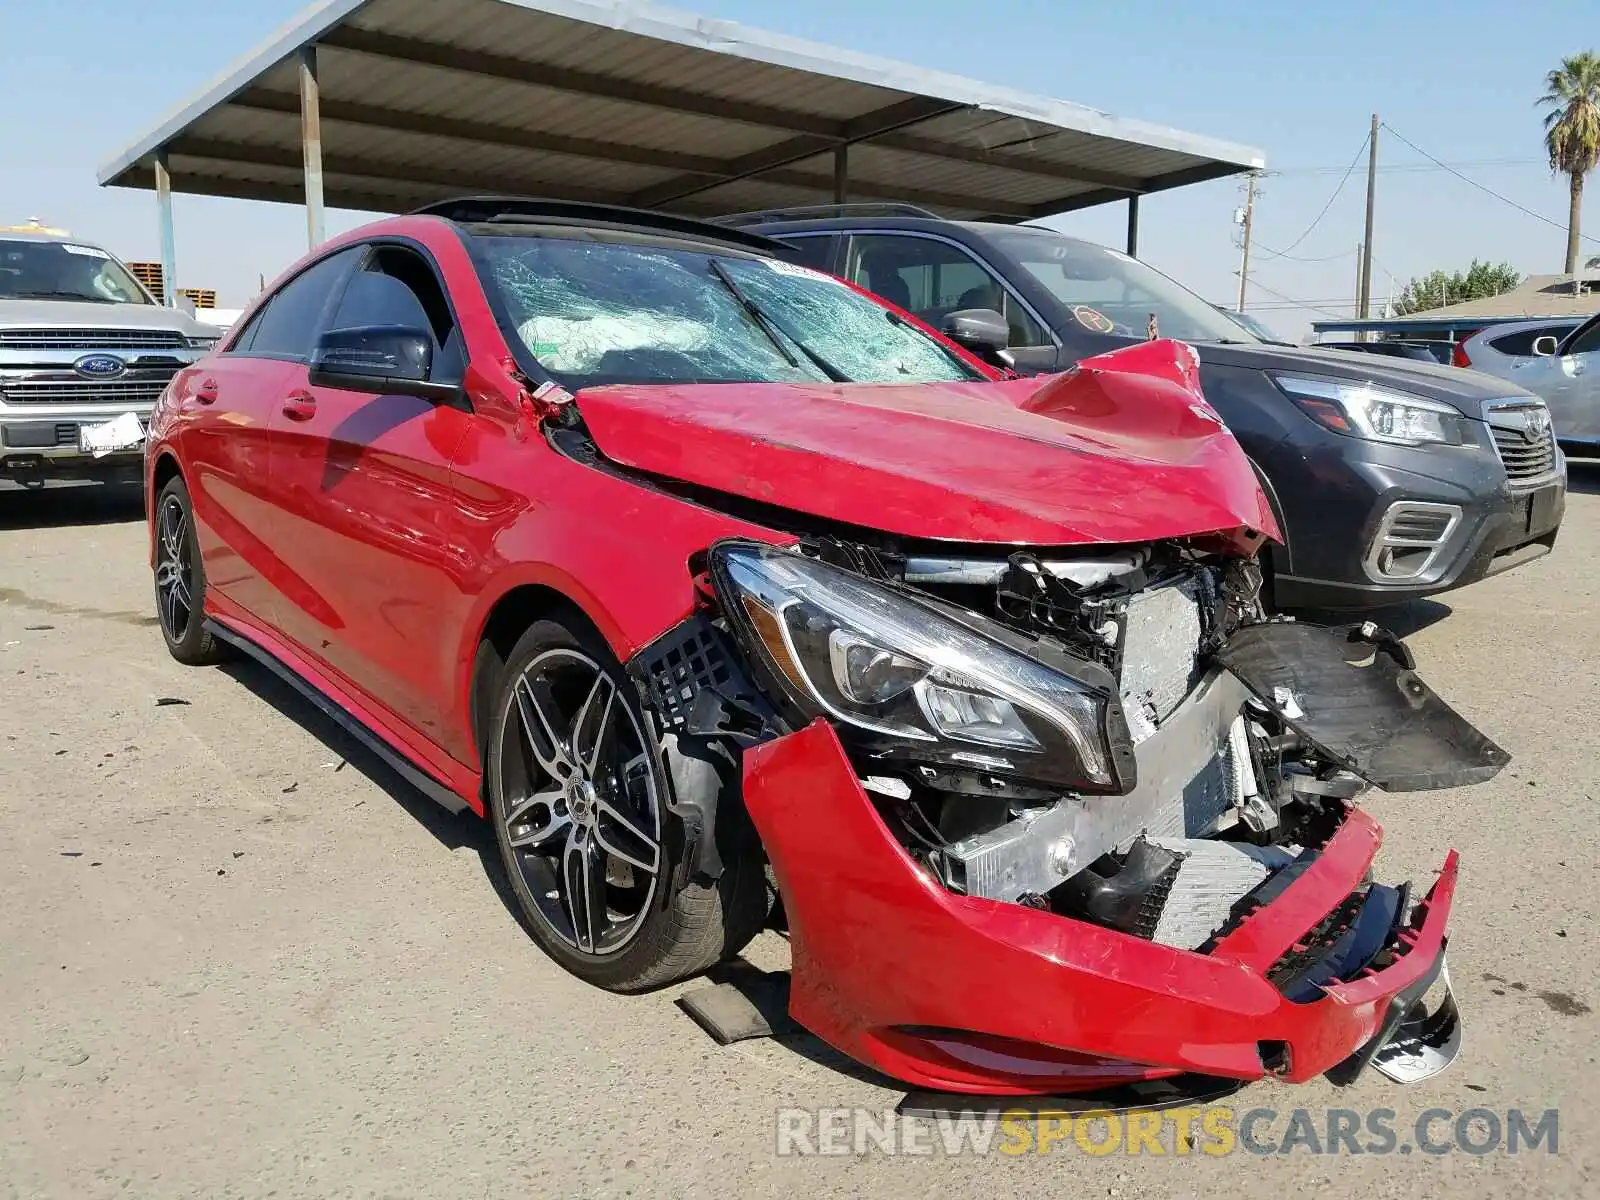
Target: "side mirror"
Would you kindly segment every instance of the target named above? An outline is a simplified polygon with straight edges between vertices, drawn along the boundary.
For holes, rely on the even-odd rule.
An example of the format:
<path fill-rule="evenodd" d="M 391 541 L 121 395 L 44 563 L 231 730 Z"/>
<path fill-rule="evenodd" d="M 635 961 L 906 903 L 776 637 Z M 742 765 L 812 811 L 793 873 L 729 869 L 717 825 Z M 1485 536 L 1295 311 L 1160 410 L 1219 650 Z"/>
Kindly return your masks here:
<path fill-rule="evenodd" d="M 1559 343 L 1557 337 L 1550 335 L 1545 335 L 1537 338 L 1533 341 L 1531 349 L 1534 356 L 1539 357 L 1553 356 L 1557 351 Z"/>
<path fill-rule="evenodd" d="M 459 385 L 429 380 L 433 362 L 433 337 L 427 330 L 402 326 L 364 326 L 325 331 L 315 347 L 309 369 L 309 382 L 314 386 L 325 386 L 375 394 L 408 395 L 441 402 L 453 401 L 460 392 Z"/>
<path fill-rule="evenodd" d="M 991 309 L 978 308 L 955 311 L 945 315 L 940 331 L 952 340 L 985 361 L 1004 370 L 1014 369 L 1014 360 L 1007 350 L 1010 337 L 1009 325 L 1000 313 Z"/>

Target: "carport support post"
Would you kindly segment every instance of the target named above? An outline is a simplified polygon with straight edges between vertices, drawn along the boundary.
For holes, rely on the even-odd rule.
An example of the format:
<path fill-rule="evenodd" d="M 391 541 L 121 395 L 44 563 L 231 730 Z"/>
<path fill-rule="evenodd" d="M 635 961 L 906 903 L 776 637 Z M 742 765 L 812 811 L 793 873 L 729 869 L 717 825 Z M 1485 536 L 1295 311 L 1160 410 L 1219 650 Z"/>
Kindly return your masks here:
<path fill-rule="evenodd" d="M 834 154 L 834 203 L 840 205 L 847 203 L 848 185 L 848 163 L 849 147 L 848 143 L 842 143 L 836 147 Z"/>
<path fill-rule="evenodd" d="M 154 167 L 155 186 L 158 204 L 158 219 L 162 274 L 162 302 L 169 307 L 177 307 L 175 251 L 175 232 L 172 199 L 171 182 L 166 149 L 156 152 Z"/>
<path fill-rule="evenodd" d="M 1139 224 L 1139 196 L 1136 192 L 1128 197 L 1126 244 L 1126 253 L 1131 257 L 1137 257 Z"/>
<path fill-rule="evenodd" d="M 317 51 L 315 45 L 302 47 L 297 56 L 301 106 L 305 196 L 309 247 L 315 249 L 324 239 L 325 235 L 321 130 L 320 125 L 320 92 L 318 76 Z"/>

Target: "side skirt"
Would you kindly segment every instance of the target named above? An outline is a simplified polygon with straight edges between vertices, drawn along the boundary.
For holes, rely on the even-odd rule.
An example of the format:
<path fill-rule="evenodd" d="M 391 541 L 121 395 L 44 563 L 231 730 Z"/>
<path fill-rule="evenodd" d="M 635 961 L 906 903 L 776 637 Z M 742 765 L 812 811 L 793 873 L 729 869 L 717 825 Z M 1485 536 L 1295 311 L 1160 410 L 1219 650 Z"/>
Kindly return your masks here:
<path fill-rule="evenodd" d="M 264 648 L 215 620 L 207 618 L 206 625 L 212 634 L 264 666 L 293 688 L 418 790 L 453 813 L 471 812 L 470 806 L 446 785 L 416 765 L 413 761 L 343 709 Z"/>

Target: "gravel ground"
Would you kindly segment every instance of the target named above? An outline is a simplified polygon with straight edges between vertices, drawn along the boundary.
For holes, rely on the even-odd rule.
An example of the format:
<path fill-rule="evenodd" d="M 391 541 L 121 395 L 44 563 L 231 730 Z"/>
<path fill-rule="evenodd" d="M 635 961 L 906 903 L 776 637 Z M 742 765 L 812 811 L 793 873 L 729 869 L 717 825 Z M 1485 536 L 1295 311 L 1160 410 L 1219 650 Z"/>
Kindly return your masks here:
<path fill-rule="evenodd" d="M 253 1197 L 619 1195 L 1017 1195 L 1277 1197 L 1318 1186 L 1337 1196 L 1596 1196 L 1598 938 L 1593 816 L 1600 783 L 1592 748 L 1600 686 L 1600 468 L 1580 468 L 1557 553 L 1521 571 L 1395 614 L 1433 685 L 1516 756 L 1499 780 L 1470 790 L 1372 799 L 1389 832 L 1379 872 L 1426 881 L 1451 844 L 1464 856 L 1450 958 L 1468 1034 L 1460 1063 L 1435 1080 L 1403 1090 L 1372 1074 L 1352 1088 L 1253 1086 L 1227 1103 L 1279 1111 L 1264 1138 L 1282 1137 L 1291 1110 L 1394 1108 L 1402 1144 L 1425 1109 L 1560 1110 L 1558 1153 L 1407 1155 L 1086 1156 L 1069 1143 L 1047 1155 L 778 1157 L 774 1121 L 778 1108 L 893 1107 L 901 1093 L 849 1069 L 809 1039 L 717 1047 L 672 1004 L 680 989 L 627 999 L 583 987 L 537 952 L 509 912 L 491 839 L 475 819 L 451 817 L 431 805 L 254 666 L 191 671 L 169 661 L 154 625 L 138 497 L 103 489 L 0 493 L 0 937 L 0 1197 Z M 784 945 L 770 934 L 749 952 L 761 964 L 782 963 Z"/>

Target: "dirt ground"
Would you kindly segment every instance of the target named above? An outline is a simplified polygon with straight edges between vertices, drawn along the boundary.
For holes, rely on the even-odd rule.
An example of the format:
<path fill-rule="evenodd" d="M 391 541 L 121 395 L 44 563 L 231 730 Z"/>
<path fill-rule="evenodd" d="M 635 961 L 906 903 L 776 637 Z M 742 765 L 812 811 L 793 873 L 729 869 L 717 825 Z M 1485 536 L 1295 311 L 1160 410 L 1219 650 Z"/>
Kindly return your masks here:
<path fill-rule="evenodd" d="M 0 496 L 0 1197 L 282 1197 L 719 1196 L 1287 1196 L 1594 1196 L 1600 1193 L 1596 894 L 1597 702 L 1600 698 L 1600 468 L 1578 467 L 1559 549 L 1538 564 L 1396 615 L 1431 684 L 1516 756 L 1496 782 L 1459 792 L 1372 798 L 1389 831 L 1379 873 L 1426 882 L 1452 844 L 1464 855 L 1449 958 L 1467 1029 L 1462 1059 L 1441 1077 L 1404 1090 L 1371 1073 L 1352 1088 L 1252 1086 L 1227 1102 L 1238 1109 L 1294 1110 L 1393 1108 L 1401 1144 L 1425 1109 L 1560 1110 L 1557 1152 L 1356 1155 L 1090 1156 L 1068 1143 L 1047 1154 L 779 1157 L 774 1124 L 779 1108 L 893 1107 L 902 1093 L 842 1065 L 808 1038 L 718 1047 L 673 1005 L 682 988 L 630 999 L 594 991 L 561 972 L 532 945 L 510 913 L 487 829 L 433 807 L 258 667 L 188 670 L 169 660 L 154 624 L 138 496 L 95 489 Z M 770 934 L 750 952 L 765 965 L 783 961 L 784 943 Z"/>

